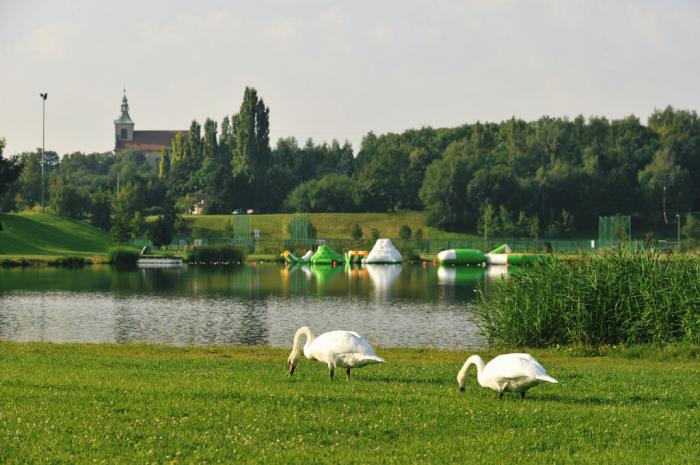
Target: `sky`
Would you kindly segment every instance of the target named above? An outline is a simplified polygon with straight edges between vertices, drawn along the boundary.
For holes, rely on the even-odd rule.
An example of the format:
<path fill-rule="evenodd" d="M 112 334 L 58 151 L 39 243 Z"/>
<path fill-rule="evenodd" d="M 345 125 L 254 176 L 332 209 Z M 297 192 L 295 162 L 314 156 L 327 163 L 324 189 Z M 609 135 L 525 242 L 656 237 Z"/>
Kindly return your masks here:
<path fill-rule="evenodd" d="M 422 1 L 418 0 L 284 1 L 71 0 L 67 1 L 0 0 L 0 138 L 6 138 L 5 156 L 41 147 L 43 106 L 38 93 L 46 91 L 46 149 L 60 153 L 110 151 L 114 144 L 114 119 L 118 117 L 123 87 L 127 94 L 136 130 L 187 129 L 192 120 L 221 119 L 238 111 L 245 86 L 254 86 L 270 108 L 271 140 L 294 135 L 302 144 L 309 136 L 316 141 L 349 140 L 357 151 L 363 135 L 371 130 L 378 134 L 428 126 L 441 127 L 484 121 L 500 122 L 513 116 L 527 120 L 546 116 L 605 116 L 614 120 L 634 113 L 645 123 L 651 111 L 669 106 L 697 111 L 700 107 L 700 1 L 535 1 Z"/>

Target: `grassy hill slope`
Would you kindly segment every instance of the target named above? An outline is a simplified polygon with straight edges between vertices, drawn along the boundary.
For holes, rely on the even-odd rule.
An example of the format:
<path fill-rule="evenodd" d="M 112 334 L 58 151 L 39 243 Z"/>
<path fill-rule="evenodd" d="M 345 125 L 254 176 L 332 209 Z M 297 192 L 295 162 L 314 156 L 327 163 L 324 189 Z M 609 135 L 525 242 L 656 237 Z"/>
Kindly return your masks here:
<path fill-rule="evenodd" d="M 406 223 L 414 232 L 421 227 L 424 239 L 472 239 L 477 237 L 471 234 L 447 233 L 426 225 L 427 216 L 425 212 L 411 212 L 381 213 L 309 213 L 309 219 L 316 229 L 318 238 L 333 239 L 351 239 L 351 231 L 356 222 L 362 228 L 365 238 L 369 238 L 373 227 L 379 231 L 380 237 L 399 238 L 399 228 Z M 265 214 L 250 216 L 250 230 L 259 229 L 261 233 L 261 238 L 267 240 L 279 240 L 289 238 L 285 228 L 293 214 Z M 236 217 L 232 215 L 203 215 L 199 216 L 185 215 L 193 229 L 197 230 L 203 236 L 222 237 L 226 235 L 224 231 L 228 222 L 233 223 Z"/>
<path fill-rule="evenodd" d="M 7 255 L 40 256 L 82 255 L 86 256 L 104 254 L 113 243 L 109 235 L 103 231 L 87 224 L 73 219 L 48 214 L 28 213 L 21 214 L 0 214 L 0 221 L 5 229 L 0 232 L 0 254 Z"/>

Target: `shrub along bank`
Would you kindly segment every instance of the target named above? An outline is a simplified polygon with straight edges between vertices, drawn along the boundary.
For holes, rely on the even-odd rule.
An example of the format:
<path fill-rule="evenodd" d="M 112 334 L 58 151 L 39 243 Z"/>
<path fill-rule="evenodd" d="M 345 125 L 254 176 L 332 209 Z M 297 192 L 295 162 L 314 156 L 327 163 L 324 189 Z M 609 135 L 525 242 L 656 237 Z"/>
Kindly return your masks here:
<path fill-rule="evenodd" d="M 131 247 L 121 246 L 109 249 L 107 255 L 107 262 L 120 268 L 136 267 L 140 254 L 139 250 Z"/>
<path fill-rule="evenodd" d="M 198 246 L 191 249 L 187 254 L 187 262 L 191 264 L 214 265 L 221 265 L 239 263 L 245 259 L 245 253 L 242 248 L 230 245 L 212 245 L 210 246 Z"/>
<path fill-rule="evenodd" d="M 618 252 L 587 256 L 575 261 L 556 261 L 545 265 L 519 270 L 480 294 L 476 309 L 478 324 L 491 343 L 510 346 L 528 346 L 624 344 L 683 342 L 696 343 L 700 341 L 700 261 L 688 255 L 664 255 L 652 252 L 623 250 Z"/>

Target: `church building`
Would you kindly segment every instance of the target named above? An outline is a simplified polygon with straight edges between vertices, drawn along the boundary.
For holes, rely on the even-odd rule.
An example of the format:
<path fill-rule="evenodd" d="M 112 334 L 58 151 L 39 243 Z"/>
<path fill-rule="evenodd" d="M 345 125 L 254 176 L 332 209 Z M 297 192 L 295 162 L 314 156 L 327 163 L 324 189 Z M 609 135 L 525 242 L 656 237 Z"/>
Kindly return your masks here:
<path fill-rule="evenodd" d="M 182 133 L 186 136 L 188 131 L 172 130 L 134 130 L 134 123 L 129 114 L 129 106 L 127 98 L 124 91 L 121 108 L 121 115 L 118 119 L 114 120 L 115 130 L 115 146 L 114 150 L 115 154 L 130 150 L 137 150 L 143 152 L 149 161 L 158 162 L 162 148 L 171 151 L 171 141 L 178 133 Z"/>

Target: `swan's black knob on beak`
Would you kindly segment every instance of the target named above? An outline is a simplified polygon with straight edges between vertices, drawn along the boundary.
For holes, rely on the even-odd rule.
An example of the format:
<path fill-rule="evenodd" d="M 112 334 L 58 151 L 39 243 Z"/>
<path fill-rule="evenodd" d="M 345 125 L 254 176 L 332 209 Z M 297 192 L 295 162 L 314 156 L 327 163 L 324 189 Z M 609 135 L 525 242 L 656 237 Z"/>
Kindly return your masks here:
<path fill-rule="evenodd" d="M 296 367 L 293 363 L 289 362 L 288 363 L 288 375 L 291 376 L 294 374 Z"/>
<path fill-rule="evenodd" d="M 461 392 L 464 392 L 465 390 L 465 386 L 460 386 L 459 388 Z"/>

